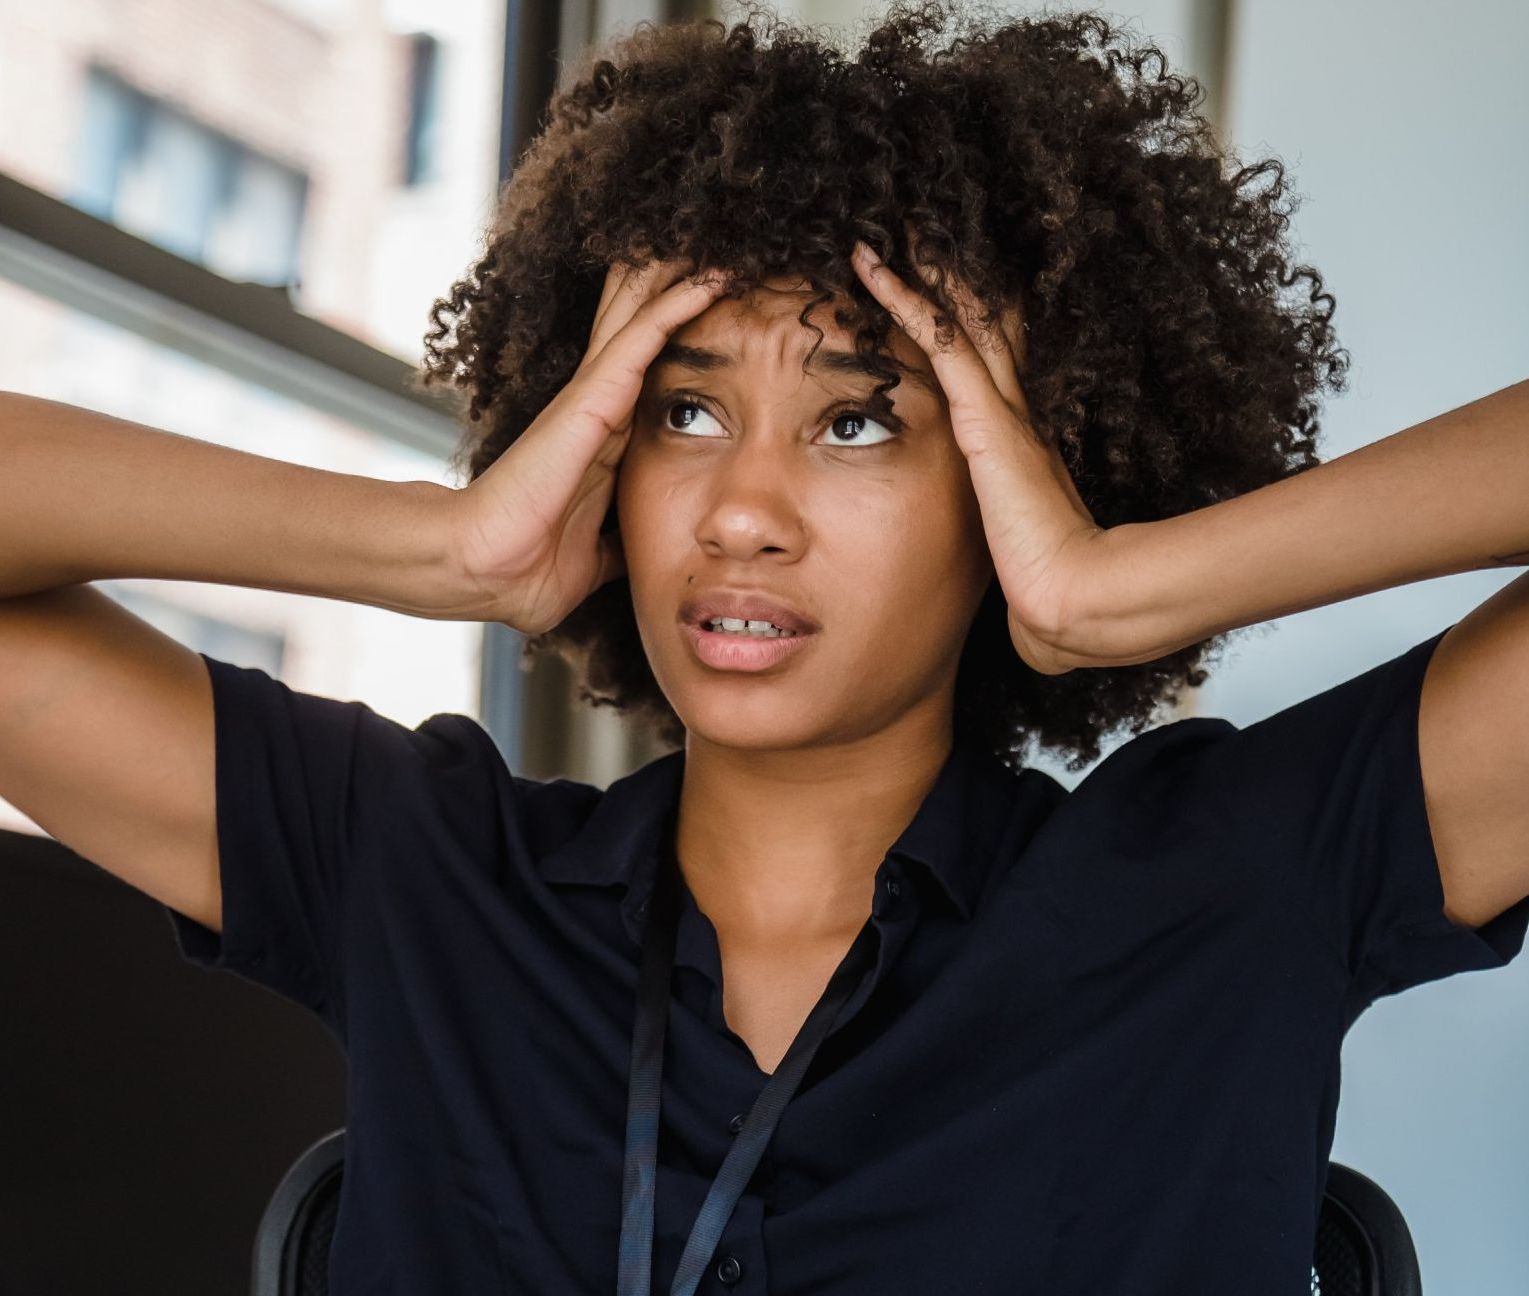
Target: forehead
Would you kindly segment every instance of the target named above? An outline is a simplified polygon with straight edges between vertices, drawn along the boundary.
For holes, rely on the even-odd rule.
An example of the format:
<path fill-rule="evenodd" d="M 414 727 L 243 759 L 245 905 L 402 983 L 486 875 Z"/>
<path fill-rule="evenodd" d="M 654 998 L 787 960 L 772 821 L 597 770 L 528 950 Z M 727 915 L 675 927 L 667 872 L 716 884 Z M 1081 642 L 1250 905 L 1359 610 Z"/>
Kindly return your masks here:
<path fill-rule="evenodd" d="M 818 295 L 805 279 L 784 276 L 767 279 L 740 300 L 721 299 L 674 331 L 668 355 L 685 347 L 699 347 L 722 353 L 746 365 L 780 363 L 799 367 L 803 358 L 816 344 L 820 352 L 854 352 L 855 333 L 834 320 L 835 310 L 848 303 L 842 295 L 815 306 L 808 318 L 814 327 L 805 326 L 800 319 L 804 307 Z M 936 389 L 935 374 L 923 350 L 894 324 L 885 346 L 915 385 Z"/>

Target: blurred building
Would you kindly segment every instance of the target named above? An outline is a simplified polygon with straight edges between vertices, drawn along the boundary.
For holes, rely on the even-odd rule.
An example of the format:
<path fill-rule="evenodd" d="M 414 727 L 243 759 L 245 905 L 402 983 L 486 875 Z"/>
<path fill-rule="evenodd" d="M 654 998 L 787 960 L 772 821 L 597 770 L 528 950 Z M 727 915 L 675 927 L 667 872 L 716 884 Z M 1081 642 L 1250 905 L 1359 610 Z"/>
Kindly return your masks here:
<path fill-rule="evenodd" d="M 456 0 L 450 5 L 374 0 L 79 0 L 51 5 L 0 1 L 0 171 L 232 281 L 261 285 L 321 322 L 412 364 L 418 361 L 430 305 L 472 261 L 498 182 L 504 10 L 488 0 Z M 422 409 L 416 445 L 278 392 L 81 306 L 0 277 L 0 387 L 66 400 L 169 430 L 312 466 L 386 479 L 446 481 L 449 421 Z M 123 580 L 98 583 L 136 612 L 196 650 L 279 674 L 296 688 L 363 700 L 410 725 L 442 709 L 479 715 L 482 626 L 421 620 L 339 601 L 188 582 Z M 0 802 L 0 827 L 36 827 Z"/>

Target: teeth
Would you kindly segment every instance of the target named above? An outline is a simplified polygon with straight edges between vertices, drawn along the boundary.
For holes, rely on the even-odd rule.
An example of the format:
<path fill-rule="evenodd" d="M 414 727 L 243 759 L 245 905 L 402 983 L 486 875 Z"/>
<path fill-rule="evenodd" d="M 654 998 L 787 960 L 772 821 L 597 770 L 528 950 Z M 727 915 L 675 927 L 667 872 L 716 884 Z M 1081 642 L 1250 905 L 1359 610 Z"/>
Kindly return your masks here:
<path fill-rule="evenodd" d="M 790 637 L 797 632 L 783 629 L 766 620 L 748 619 L 725 617 L 713 617 L 707 623 L 712 630 L 753 635 L 760 637 Z"/>

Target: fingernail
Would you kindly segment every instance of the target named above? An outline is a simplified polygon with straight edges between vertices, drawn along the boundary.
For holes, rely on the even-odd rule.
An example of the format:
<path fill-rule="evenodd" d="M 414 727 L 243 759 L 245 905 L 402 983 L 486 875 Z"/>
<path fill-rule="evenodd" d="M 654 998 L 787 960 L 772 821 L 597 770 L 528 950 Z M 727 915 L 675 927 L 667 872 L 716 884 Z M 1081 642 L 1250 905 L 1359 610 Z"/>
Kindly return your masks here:
<path fill-rule="evenodd" d="M 857 239 L 855 243 L 855 249 L 858 255 L 869 265 L 881 265 L 881 260 L 877 255 L 866 243 Z"/>

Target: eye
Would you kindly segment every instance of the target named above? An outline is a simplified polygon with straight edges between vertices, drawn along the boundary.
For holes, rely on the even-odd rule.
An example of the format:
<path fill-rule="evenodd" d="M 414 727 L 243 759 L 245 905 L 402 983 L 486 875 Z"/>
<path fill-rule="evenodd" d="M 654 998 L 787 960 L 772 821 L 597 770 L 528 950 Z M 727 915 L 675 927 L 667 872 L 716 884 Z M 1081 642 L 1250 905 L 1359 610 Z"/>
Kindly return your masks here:
<path fill-rule="evenodd" d="M 660 409 L 663 424 L 666 430 L 674 431 L 687 430 L 695 425 L 695 418 L 712 418 L 697 401 L 686 398 L 665 401 Z M 693 418 L 682 422 L 680 427 L 673 426 L 671 416 L 675 410 L 689 411 Z"/>
<path fill-rule="evenodd" d="M 830 439 L 824 443 L 837 448 L 882 445 L 894 439 L 904 430 L 902 420 L 890 414 L 875 420 L 863 409 L 846 409 L 834 415 L 825 433 Z M 698 426 L 701 419 L 716 421 L 698 400 L 690 397 L 670 397 L 659 402 L 657 407 L 664 429 L 674 432 L 688 431 Z M 880 430 L 883 435 L 867 437 L 866 427 Z M 703 437 L 719 435 L 700 433 Z"/>
<path fill-rule="evenodd" d="M 837 415 L 829 425 L 828 434 L 848 436 L 846 441 L 828 441 L 830 445 L 848 446 L 877 445 L 895 439 L 900 429 L 890 416 L 885 423 L 871 418 L 864 410 L 850 410 Z M 879 439 L 867 440 L 861 429 L 867 425 L 872 428 L 879 428 L 886 435 Z M 850 425 L 844 433 L 839 431 L 841 423 Z"/>

